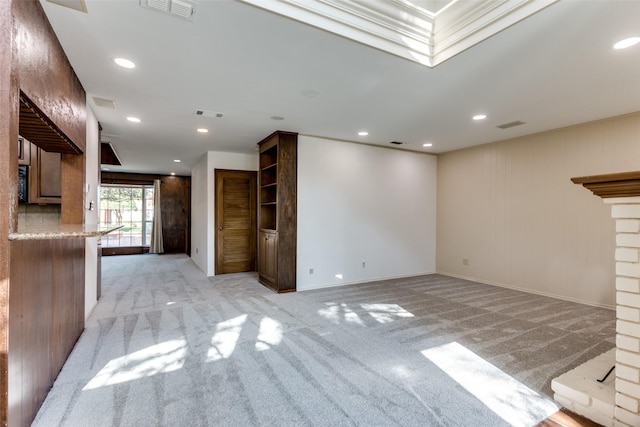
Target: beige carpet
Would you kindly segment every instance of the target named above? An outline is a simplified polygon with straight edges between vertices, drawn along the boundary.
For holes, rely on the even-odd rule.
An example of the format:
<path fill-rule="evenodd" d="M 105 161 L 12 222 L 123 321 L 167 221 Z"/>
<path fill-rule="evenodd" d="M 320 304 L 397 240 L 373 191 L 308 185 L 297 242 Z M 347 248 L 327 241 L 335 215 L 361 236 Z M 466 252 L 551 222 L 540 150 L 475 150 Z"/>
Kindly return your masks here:
<path fill-rule="evenodd" d="M 185 255 L 138 255 L 103 258 L 103 295 L 86 328 L 37 417 L 33 426 L 249 426 L 253 425 L 366 426 L 469 426 L 534 425 L 558 410 L 550 398 L 550 379 L 615 346 L 615 312 L 438 275 L 426 276 L 279 295 L 259 285 L 253 272 L 206 278 Z"/>

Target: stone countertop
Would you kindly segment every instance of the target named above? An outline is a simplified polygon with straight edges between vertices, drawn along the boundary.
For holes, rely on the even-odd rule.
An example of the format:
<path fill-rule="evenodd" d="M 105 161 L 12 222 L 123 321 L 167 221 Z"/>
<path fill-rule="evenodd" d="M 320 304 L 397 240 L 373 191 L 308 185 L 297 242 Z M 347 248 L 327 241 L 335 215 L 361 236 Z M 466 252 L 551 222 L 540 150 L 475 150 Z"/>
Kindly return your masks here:
<path fill-rule="evenodd" d="M 87 225 L 77 224 L 63 224 L 51 226 L 29 226 L 19 227 L 17 232 L 9 233 L 8 240 L 39 240 L 52 239 L 75 238 L 95 237 L 102 236 L 123 227 L 122 225 L 114 226 Z"/>

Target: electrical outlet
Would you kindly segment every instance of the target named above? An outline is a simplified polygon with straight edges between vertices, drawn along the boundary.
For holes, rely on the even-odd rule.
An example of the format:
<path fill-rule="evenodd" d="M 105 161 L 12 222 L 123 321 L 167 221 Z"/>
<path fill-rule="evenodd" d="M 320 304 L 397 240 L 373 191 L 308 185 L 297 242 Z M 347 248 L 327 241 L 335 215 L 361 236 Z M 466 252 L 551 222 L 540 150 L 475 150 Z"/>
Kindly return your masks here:
<path fill-rule="evenodd" d="M 469 260 L 467 259 L 462 259 L 462 264 L 465 265 L 469 265 Z"/>
<path fill-rule="evenodd" d="M 197 247 L 195 252 L 196 252 L 197 255 L 198 253 L 198 249 Z"/>
<path fill-rule="evenodd" d="M 362 268 L 364 269 L 366 266 L 366 264 L 364 260 L 362 263 Z"/>
<path fill-rule="evenodd" d="M 310 275 L 314 274 L 314 269 L 312 268 L 309 269 L 309 274 L 312 274 Z"/>

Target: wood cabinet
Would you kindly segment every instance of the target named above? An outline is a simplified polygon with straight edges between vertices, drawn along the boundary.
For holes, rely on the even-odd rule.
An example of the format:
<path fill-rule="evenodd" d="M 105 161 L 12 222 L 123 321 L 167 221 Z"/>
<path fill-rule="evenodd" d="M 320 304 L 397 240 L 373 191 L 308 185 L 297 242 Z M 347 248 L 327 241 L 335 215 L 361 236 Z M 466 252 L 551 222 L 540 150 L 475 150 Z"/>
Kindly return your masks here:
<path fill-rule="evenodd" d="M 271 287 L 275 287 L 277 275 L 277 253 L 276 249 L 277 245 L 277 234 L 272 231 L 266 231 L 264 230 L 259 232 L 258 257 L 258 268 L 261 277 L 261 281 Z"/>
<path fill-rule="evenodd" d="M 29 165 L 30 163 L 31 144 L 22 137 L 18 137 L 18 165 Z"/>
<path fill-rule="evenodd" d="M 25 139 L 25 144 L 30 145 L 29 193 L 29 203 L 46 204 L 61 204 L 61 154 L 54 152 L 47 152 L 38 147 L 33 144 L 29 144 Z"/>
<path fill-rule="evenodd" d="M 28 203 L 39 204 L 61 204 L 61 154 L 56 152 L 47 152 L 22 137 L 18 137 L 18 164 L 29 166 L 28 181 Z"/>
<path fill-rule="evenodd" d="M 297 192 L 297 133 L 278 131 L 258 143 L 260 152 L 259 191 L 259 211 L 258 215 L 259 231 L 258 254 L 258 270 L 260 282 L 278 292 L 291 292 L 296 290 Z"/>

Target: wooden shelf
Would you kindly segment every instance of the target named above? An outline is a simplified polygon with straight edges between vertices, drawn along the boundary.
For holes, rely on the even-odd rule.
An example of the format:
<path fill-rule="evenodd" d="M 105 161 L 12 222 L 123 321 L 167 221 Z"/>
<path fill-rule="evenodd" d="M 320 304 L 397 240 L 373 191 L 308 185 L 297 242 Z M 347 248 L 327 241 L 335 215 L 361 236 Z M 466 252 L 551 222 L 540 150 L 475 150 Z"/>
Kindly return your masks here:
<path fill-rule="evenodd" d="M 259 211 L 258 270 L 260 283 L 280 293 L 296 291 L 297 189 L 297 133 L 277 131 L 259 143 L 260 157 L 259 190 Z"/>

